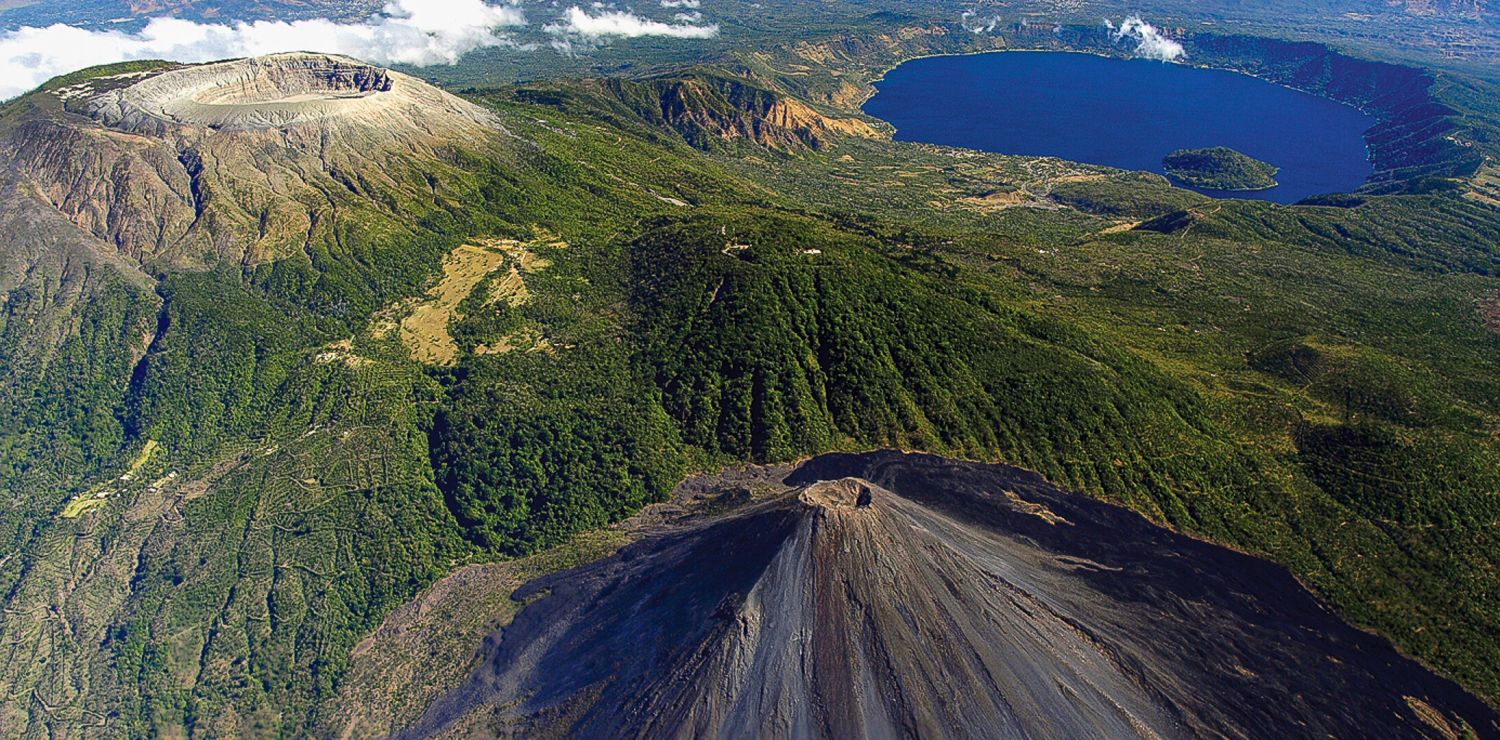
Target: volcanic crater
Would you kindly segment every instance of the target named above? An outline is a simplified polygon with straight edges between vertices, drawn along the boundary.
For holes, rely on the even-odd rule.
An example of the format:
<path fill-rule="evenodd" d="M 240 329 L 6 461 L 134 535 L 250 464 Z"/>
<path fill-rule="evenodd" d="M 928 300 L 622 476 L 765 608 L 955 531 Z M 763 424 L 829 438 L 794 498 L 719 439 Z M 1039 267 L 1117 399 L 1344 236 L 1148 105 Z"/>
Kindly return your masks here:
<path fill-rule="evenodd" d="M 181 68 L 158 74 L 130 85 L 98 93 L 85 102 L 86 112 L 109 127 L 141 133 L 157 132 L 164 124 L 231 130 L 270 129 L 338 119 L 376 120 L 389 111 L 434 108 L 440 112 L 459 112 L 471 120 L 484 121 L 490 117 L 485 111 L 402 74 L 346 57 L 308 53 L 285 53 Z"/>

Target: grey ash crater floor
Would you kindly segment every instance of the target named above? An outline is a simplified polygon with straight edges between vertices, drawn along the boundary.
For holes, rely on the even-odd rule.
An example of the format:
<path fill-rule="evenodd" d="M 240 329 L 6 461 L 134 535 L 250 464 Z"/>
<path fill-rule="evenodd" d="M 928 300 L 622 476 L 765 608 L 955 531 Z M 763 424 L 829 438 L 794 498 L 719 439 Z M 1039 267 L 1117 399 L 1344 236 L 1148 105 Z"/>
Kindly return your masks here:
<path fill-rule="evenodd" d="M 1385 640 L 1344 625 L 1279 566 L 1158 528 L 1134 513 L 1055 488 L 1035 475 L 1013 468 L 883 452 L 818 457 L 789 472 L 786 494 L 673 524 L 603 560 L 532 582 L 514 595 L 528 604 L 509 626 L 487 639 L 482 660 L 466 682 L 434 703 L 405 735 L 847 737 L 1098 737 L 1293 736 L 1386 737 L 1500 733 L 1495 710 L 1395 651 Z"/>

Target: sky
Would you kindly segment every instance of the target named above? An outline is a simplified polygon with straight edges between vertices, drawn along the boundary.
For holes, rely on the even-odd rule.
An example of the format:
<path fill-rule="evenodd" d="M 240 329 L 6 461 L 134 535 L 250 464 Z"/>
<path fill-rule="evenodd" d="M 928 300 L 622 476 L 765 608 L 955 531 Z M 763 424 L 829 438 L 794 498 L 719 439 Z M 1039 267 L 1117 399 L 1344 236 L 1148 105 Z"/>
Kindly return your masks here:
<path fill-rule="evenodd" d="M 354 24 L 322 19 L 205 23 L 169 17 L 153 18 L 134 30 L 89 29 L 60 24 L 0 31 L 0 99 L 9 99 L 30 90 L 57 75 L 100 64 L 142 59 L 200 62 L 288 51 L 310 51 L 343 54 L 378 64 L 425 66 L 456 63 L 463 55 L 481 48 L 511 48 L 517 53 L 534 53 L 546 48 L 565 53 L 613 39 L 656 37 L 703 39 L 718 35 L 720 27 L 705 20 L 700 0 L 659 0 L 658 19 L 597 2 L 584 6 L 546 4 L 516 0 L 496 4 L 480 0 L 391 0 L 381 12 Z M 541 28 L 548 44 L 516 42 L 513 33 L 531 26 Z"/>

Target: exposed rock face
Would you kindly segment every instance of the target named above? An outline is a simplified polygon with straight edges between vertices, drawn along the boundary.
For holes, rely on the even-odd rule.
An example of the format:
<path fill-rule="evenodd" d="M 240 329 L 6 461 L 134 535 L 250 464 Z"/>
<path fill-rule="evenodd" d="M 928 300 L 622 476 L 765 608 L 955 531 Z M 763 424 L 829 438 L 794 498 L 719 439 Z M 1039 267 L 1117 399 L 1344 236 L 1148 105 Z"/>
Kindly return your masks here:
<path fill-rule="evenodd" d="M 361 213 L 360 226 L 402 228 L 428 209 L 459 208 L 469 195 L 460 191 L 467 172 L 458 162 L 465 157 L 500 158 L 513 141 L 493 113 L 408 76 L 341 57 L 297 53 L 94 79 L 33 95 L 28 111 L 0 133 L 12 154 L 3 164 L 31 182 L 30 189 L 84 230 L 145 267 L 193 267 L 220 261 L 254 264 L 272 261 L 335 238 L 341 217 Z"/>
<path fill-rule="evenodd" d="M 793 494 L 640 542 L 603 561 L 531 583 L 515 596 L 532 602 L 494 640 L 489 656 L 464 685 L 436 703 L 405 735 L 874 737 L 919 736 L 1009 737 L 1392 736 L 1474 729 L 1483 736 L 1500 730 L 1494 710 L 1398 654 L 1385 641 L 1343 625 L 1279 567 L 1155 527 L 1133 513 L 1055 489 L 1028 472 L 919 456 L 880 454 L 815 458 L 786 480 L 804 486 Z"/>
<path fill-rule="evenodd" d="M 731 80 L 706 80 L 686 79 L 659 82 L 661 112 L 667 123 L 684 134 L 691 142 L 700 143 L 703 137 L 715 137 L 722 140 L 747 139 L 770 149 L 794 149 L 800 146 L 820 148 L 838 136 L 873 137 L 878 135 L 874 128 L 859 119 L 829 117 L 790 97 Z"/>
<path fill-rule="evenodd" d="M 841 137 L 873 138 L 882 135 L 875 127 L 858 118 L 826 115 L 788 95 L 730 75 L 689 75 L 678 77 L 663 77 L 638 81 L 613 79 L 595 83 L 599 91 L 630 106 L 651 123 L 675 130 L 690 144 L 705 150 L 726 142 L 747 141 L 768 149 L 790 152 L 808 148 L 818 149 Z"/>

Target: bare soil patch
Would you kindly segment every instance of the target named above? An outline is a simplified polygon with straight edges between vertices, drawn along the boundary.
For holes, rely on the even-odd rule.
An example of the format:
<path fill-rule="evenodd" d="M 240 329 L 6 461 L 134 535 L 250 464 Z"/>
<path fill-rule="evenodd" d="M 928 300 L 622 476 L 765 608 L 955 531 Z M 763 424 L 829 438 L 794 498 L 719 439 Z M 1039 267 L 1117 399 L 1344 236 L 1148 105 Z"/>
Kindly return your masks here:
<path fill-rule="evenodd" d="M 1480 300 L 1479 308 L 1482 321 L 1486 327 L 1500 334 L 1500 291 Z"/>

